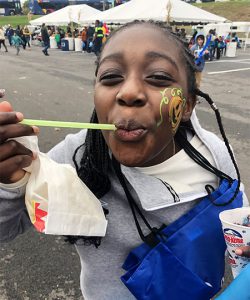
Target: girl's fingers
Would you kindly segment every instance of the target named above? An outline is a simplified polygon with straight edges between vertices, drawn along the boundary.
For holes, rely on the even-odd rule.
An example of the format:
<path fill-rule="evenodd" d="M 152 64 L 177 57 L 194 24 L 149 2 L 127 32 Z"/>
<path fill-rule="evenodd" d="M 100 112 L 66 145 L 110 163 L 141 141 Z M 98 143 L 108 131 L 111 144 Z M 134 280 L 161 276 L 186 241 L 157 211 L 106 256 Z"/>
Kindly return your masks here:
<path fill-rule="evenodd" d="M 5 142 L 5 141 L 9 139 L 18 137 L 25 136 L 37 135 L 39 132 L 39 131 L 38 127 L 19 124 L 7 124 L 9 125 L 4 125 L 0 126 L 0 144 Z"/>
<path fill-rule="evenodd" d="M 32 162 L 32 157 L 28 155 L 16 155 L 2 162 L 0 162 L 0 182 L 7 184 L 15 182 L 21 179 L 24 175 L 24 171 L 22 171 L 22 169 L 29 166 Z"/>
<path fill-rule="evenodd" d="M 19 112 L 4 112 L 0 110 L 0 123 L 1 125 L 13 123 L 17 123 L 21 121 L 22 121 L 23 117 L 23 114 Z"/>
<path fill-rule="evenodd" d="M 14 112 L 10 103 L 6 101 L 0 102 L 0 182 L 5 183 L 11 183 L 15 182 L 19 180 L 23 177 L 25 173 L 22 169 L 30 165 L 35 156 L 32 151 L 28 149 L 21 144 L 14 140 L 10 140 L 13 138 L 25 136 L 29 136 L 38 134 L 39 130 L 36 126 L 29 126 L 18 123 L 23 120 L 23 114 L 19 112 Z"/>
<path fill-rule="evenodd" d="M 9 140 L 1 145 L 0 148 L 0 163 L 5 160 L 17 155 L 28 155 L 32 157 L 33 157 L 33 153 L 32 151 L 16 141 L 12 140 Z"/>
<path fill-rule="evenodd" d="M 6 101 L 2 101 L 4 102 L 0 102 L 0 112 L 9 112 L 13 111 L 12 107 L 10 103 Z"/>
<path fill-rule="evenodd" d="M 246 257 L 250 258 L 250 246 L 244 246 L 246 247 L 241 247 L 236 249 L 235 251 L 235 255 L 236 253 L 237 255 Z"/>

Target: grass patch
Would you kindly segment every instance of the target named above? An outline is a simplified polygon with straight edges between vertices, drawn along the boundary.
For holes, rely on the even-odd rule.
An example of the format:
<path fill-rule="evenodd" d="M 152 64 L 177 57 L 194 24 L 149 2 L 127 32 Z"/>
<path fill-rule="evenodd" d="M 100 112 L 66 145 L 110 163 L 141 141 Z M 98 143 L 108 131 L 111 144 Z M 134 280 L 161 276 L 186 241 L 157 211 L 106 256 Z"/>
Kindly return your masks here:
<path fill-rule="evenodd" d="M 223 17 L 231 21 L 250 21 L 250 0 L 245 0 L 241 1 L 236 1 L 222 2 L 198 3 L 192 4 L 200 8 L 212 13 Z"/>
<path fill-rule="evenodd" d="M 28 25 L 29 23 L 27 15 L 23 15 L 21 16 L 1 16 L 0 19 L 0 26 L 8 25 L 9 24 L 15 28 L 18 25 L 25 26 L 23 25 Z M 39 15 L 34 15 L 33 17 L 32 15 L 32 20 L 33 20 L 40 17 Z"/>

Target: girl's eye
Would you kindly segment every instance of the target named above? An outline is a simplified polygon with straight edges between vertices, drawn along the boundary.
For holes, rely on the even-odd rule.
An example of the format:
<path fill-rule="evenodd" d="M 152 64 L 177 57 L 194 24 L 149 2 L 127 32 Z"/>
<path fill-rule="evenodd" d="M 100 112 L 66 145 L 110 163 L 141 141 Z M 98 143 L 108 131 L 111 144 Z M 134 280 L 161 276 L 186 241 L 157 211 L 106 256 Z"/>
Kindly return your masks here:
<path fill-rule="evenodd" d="M 123 76 L 119 74 L 111 73 L 106 73 L 108 74 L 104 74 L 100 76 L 99 81 L 104 85 L 114 85 L 121 82 L 123 80 Z"/>
<path fill-rule="evenodd" d="M 146 81 L 150 84 L 160 86 L 165 86 L 175 81 L 174 80 L 171 76 L 170 76 L 166 74 L 158 73 L 160 74 L 153 74 L 146 77 Z"/>

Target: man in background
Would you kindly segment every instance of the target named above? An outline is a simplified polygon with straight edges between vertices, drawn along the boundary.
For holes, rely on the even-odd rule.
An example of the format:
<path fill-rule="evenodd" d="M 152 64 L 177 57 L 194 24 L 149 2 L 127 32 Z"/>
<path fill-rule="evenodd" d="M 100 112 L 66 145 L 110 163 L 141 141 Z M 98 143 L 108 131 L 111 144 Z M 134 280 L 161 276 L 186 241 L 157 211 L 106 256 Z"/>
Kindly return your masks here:
<path fill-rule="evenodd" d="M 44 49 L 41 51 L 43 52 L 45 56 L 49 56 L 48 51 L 49 46 L 50 48 L 50 42 L 48 30 L 46 26 L 45 27 L 45 23 L 43 23 L 42 26 L 41 30 L 41 34 L 42 40 L 44 44 Z"/>

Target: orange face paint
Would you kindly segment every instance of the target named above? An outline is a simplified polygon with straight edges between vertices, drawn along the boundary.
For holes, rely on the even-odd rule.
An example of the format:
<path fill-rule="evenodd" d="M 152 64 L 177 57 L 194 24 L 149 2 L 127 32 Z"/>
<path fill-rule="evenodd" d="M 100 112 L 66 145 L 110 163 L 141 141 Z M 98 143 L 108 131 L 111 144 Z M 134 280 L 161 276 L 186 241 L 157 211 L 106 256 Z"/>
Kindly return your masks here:
<path fill-rule="evenodd" d="M 176 131 L 180 123 L 184 106 L 185 106 L 186 100 L 183 96 L 183 92 L 181 88 L 166 88 L 166 89 L 160 92 L 162 96 L 161 102 L 160 105 L 160 116 L 161 118 L 157 125 L 158 127 L 163 123 L 164 119 L 162 110 L 164 105 L 168 105 L 169 121 L 172 127 L 173 132 L 177 132 Z M 170 94 L 169 96 L 166 94 Z"/>

